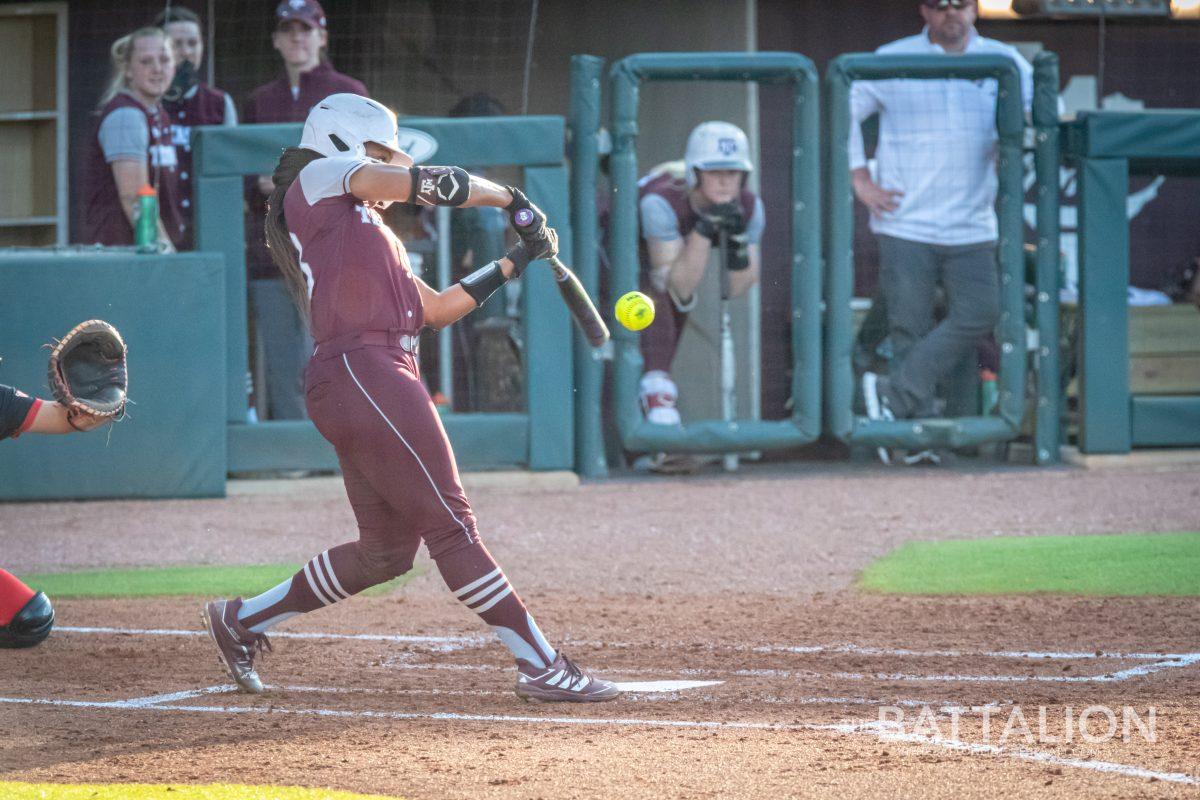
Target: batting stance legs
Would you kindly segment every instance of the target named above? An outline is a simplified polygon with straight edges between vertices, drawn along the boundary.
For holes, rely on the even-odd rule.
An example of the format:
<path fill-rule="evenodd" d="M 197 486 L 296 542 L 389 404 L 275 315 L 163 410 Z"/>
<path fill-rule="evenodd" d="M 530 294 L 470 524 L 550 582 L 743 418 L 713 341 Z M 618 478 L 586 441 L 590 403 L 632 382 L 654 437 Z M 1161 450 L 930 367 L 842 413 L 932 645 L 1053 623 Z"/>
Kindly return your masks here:
<path fill-rule="evenodd" d="M 418 377 L 413 355 L 399 349 L 364 347 L 346 353 L 318 355 L 309 366 L 306 391 L 309 414 L 321 433 L 335 445 L 343 471 L 346 488 L 358 522 L 360 538 L 325 551 L 309 561 L 293 577 L 261 595 L 244 601 L 210 604 L 207 623 L 219 629 L 224 623 L 250 655 L 266 630 L 284 619 L 334 603 L 409 571 L 422 539 L 452 593 L 491 627 L 516 658 L 522 675 L 548 675 L 563 669 L 562 658 L 548 642 L 497 563 L 479 539 L 474 515 L 463 491 L 453 454 L 434 406 Z M 248 657 L 243 675 L 230 664 L 235 679 L 249 692 L 263 689 Z M 539 697 L 535 699 L 608 699 L 586 697 L 589 684 L 601 691 L 605 682 L 589 680 L 580 689 L 580 697 Z"/>

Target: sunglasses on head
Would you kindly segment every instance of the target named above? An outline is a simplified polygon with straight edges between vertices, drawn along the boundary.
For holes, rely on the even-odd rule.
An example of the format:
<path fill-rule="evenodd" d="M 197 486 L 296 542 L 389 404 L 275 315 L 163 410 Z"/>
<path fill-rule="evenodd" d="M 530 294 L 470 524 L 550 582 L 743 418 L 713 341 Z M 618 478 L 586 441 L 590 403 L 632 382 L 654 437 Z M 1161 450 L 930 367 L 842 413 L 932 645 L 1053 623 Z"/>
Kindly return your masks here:
<path fill-rule="evenodd" d="M 929 7 L 939 10 L 945 10 L 949 8 L 959 9 L 960 10 L 973 4 L 973 0 L 926 0 L 925 4 Z"/>

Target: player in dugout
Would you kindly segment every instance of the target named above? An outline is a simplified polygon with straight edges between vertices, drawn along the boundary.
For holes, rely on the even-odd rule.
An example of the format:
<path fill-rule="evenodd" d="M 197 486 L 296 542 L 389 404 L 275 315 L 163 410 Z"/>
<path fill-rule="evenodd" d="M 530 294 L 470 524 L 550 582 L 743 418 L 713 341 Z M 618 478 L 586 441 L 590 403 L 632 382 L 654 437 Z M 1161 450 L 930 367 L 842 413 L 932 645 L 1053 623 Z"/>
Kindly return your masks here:
<path fill-rule="evenodd" d="M 249 179 L 247 193 L 248 215 L 246 229 L 249 300 L 255 332 L 265 364 L 265 385 L 266 404 L 259 402 L 258 417 L 275 420 L 304 419 L 306 414 L 303 392 L 303 371 L 313 345 L 267 248 L 263 222 L 266 216 L 266 202 L 274 187 L 271 176 L 263 175 Z M 279 53 L 283 69 L 277 78 L 253 90 L 244 105 L 243 123 L 303 123 L 313 107 L 322 99 L 337 92 L 370 96 L 363 83 L 334 69 L 327 52 L 329 38 L 328 19 L 318 0 L 282 0 L 275 9 L 276 27 L 272 35 L 273 48 Z"/>
<path fill-rule="evenodd" d="M 180 249 L 185 250 L 194 247 L 193 212 L 193 167 L 190 137 L 193 127 L 213 125 L 233 126 L 237 124 L 237 112 L 229 94 L 200 80 L 200 70 L 205 50 L 200 19 L 192 10 L 179 6 L 170 6 L 157 15 L 154 24 L 165 31 L 173 48 L 176 64 L 174 76 L 161 103 L 170 121 L 171 136 L 177 153 L 180 214 L 185 227 Z"/>
<path fill-rule="evenodd" d="M 258 693 L 265 689 L 253 663 L 272 625 L 333 604 L 409 571 L 422 541 L 454 596 L 488 625 L 517 661 L 517 696 L 534 701 L 598 702 L 617 698 L 618 686 L 587 673 L 551 645 L 480 538 L 476 518 L 462 486 L 453 450 L 421 376 L 418 355 L 419 334 L 424 327 L 443 328 L 478 308 L 533 261 L 557 254 L 557 234 L 519 188 L 504 187 L 455 167 L 416 166 L 399 147 L 395 113 L 367 97 L 343 93 L 324 98 L 309 114 L 299 146 L 285 150 L 274 173 L 266 227 L 272 255 L 317 343 L 306 370 L 306 407 L 319 432 L 334 446 L 360 536 L 315 555 L 295 575 L 258 596 L 209 602 L 201 613 L 224 667 L 244 691 Z M 404 245 L 381 220 L 379 209 L 395 202 L 427 206 L 504 208 L 521 241 L 507 253 L 439 292 L 413 274 Z"/>
<path fill-rule="evenodd" d="M 765 225 L 763 201 L 746 187 L 747 177 L 753 170 L 748 139 L 742 130 L 729 122 L 711 121 L 697 126 L 688 137 L 682 178 L 665 169 L 652 172 L 639 182 L 639 212 L 641 235 L 639 246 L 641 290 L 652 298 L 658 311 L 655 321 L 641 334 L 640 344 L 645 371 L 641 379 L 639 395 L 646 419 L 653 424 L 680 425 L 682 420 L 676 407 L 678 390 L 670 371 L 689 312 L 695 307 L 697 291 L 708 268 L 711 255 L 723 236 L 727 239 L 726 262 L 721 267 L 729 272 L 729 297 L 739 297 L 758 281 L 761 261 L 760 244 Z"/>
<path fill-rule="evenodd" d="M 51 602 L 43 592 L 35 591 L 9 572 L 0 568 L 0 648 L 25 648 L 37 645 L 49 635 L 54 621 L 54 612 Z M 106 420 L 73 413 L 60 403 L 29 396 L 13 387 L 0 384 L 0 440 L 17 437 L 23 433 L 64 434 L 76 431 L 86 431 L 103 424 Z"/>

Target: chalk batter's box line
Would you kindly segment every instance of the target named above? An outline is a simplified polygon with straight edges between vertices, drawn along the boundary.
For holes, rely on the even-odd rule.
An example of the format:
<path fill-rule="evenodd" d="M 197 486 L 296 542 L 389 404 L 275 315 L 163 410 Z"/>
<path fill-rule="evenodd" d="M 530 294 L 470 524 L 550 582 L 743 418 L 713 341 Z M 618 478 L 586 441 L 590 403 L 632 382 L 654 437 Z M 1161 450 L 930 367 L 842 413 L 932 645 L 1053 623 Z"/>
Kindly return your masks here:
<path fill-rule="evenodd" d="M 1159 772 L 1121 763 L 1084 759 L 1070 759 L 1039 751 L 1013 749 L 983 744 L 973 744 L 899 732 L 883 727 L 876 721 L 830 724 L 687 720 L 662 720 L 631 718 L 546 717 L 528 716 L 466 714 L 453 712 L 406 712 L 352 711 L 333 709 L 301 709 L 273 706 L 269 708 L 222 706 L 139 704 L 134 701 L 78 701 L 0 697 L 0 704 L 11 703 L 93 709 L 212 714 L 275 714 L 342 718 L 453 721 L 475 723 L 501 723 L 639 727 L 712 730 L 817 731 L 870 736 L 885 742 L 907 743 L 947 749 L 971 755 L 982 755 L 1124 776 L 1145 780 L 1152 779 L 1171 783 L 1200 786 L 1200 778 L 1177 772 Z M 213 690 L 225 690 L 232 687 L 206 687 Z"/>
<path fill-rule="evenodd" d="M 703 650 L 766 653 L 817 654 L 842 654 L 928 658 L 980 657 L 984 658 L 1030 660 L 1093 660 L 1098 659 L 1159 661 L 1198 657 L 1199 653 L 1148 653 L 1144 652 L 1003 650 L 934 649 L 927 650 L 873 647 L 850 644 L 816 645 L 787 645 L 781 644 L 745 645 L 701 644 Z M 481 636 L 442 636 L 383 634 L 347 634 L 341 633 L 276 631 L 271 634 L 274 639 L 376 641 L 430 647 L 439 650 L 453 650 L 490 645 L 494 639 Z M 201 637 L 208 635 L 202 630 L 180 629 L 142 629 L 103 627 L 58 626 L 56 631 L 69 633 Z M 565 642 L 570 645 L 620 649 L 663 648 L 662 643 L 609 642 L 569 639 Z M 694 647 L 696 643 L 680 642 L 679 646 Z"/>

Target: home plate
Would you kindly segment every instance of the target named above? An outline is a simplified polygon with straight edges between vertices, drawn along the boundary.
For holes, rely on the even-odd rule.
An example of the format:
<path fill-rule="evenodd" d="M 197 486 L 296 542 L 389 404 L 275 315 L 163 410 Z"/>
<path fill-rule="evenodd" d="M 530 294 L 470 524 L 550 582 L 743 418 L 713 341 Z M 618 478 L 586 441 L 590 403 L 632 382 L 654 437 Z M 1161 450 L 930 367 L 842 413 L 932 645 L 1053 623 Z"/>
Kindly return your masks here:
<path fill-rule="evenodd" d="M 623 692 L 649 693 L 660 692 L 675 692 L 687 689 L 698 688 L 722 684 L 724 681 L 669 680 L 665 681 L 627 682 L 617 682 L 616 687 Z"/>

